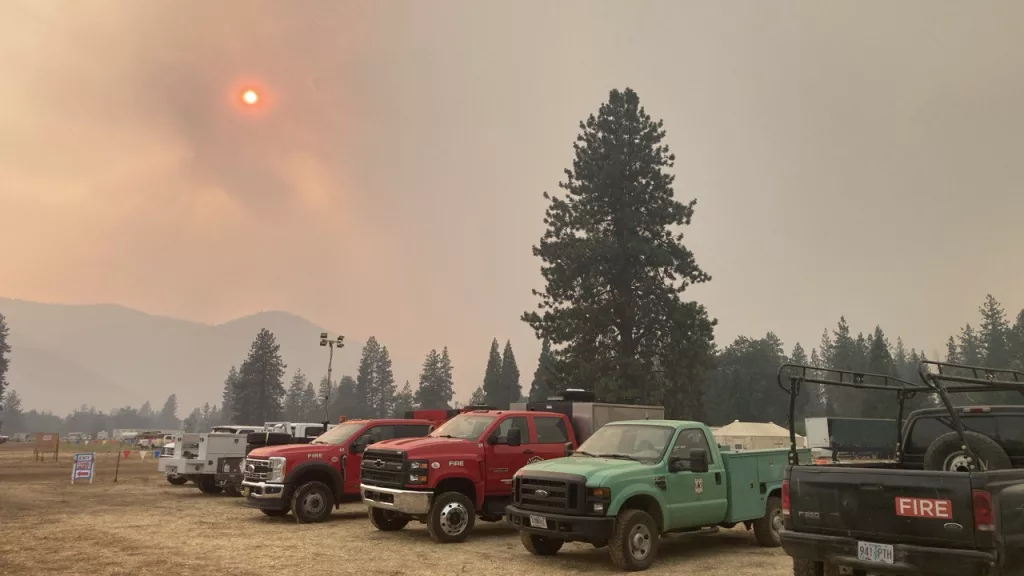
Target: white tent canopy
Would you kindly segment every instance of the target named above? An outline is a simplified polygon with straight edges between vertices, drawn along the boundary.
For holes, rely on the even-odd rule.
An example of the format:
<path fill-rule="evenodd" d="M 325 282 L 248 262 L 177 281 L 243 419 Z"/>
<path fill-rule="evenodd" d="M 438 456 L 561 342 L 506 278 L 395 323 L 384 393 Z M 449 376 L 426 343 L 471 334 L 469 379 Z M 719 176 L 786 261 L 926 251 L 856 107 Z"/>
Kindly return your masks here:
<path fill-rule="evenodd" d="M 789 430 L 773 423 L 744 422 L 736 421 L 713 431 L 716 440 L 719 444 L 726 445 L 734 449 L 743 449 L 748 450 L 778 448 L 784 448 L 789 446 Z M 806 447 L 806 439 L 802 436 L 796 435 L 797 447 Z"/>

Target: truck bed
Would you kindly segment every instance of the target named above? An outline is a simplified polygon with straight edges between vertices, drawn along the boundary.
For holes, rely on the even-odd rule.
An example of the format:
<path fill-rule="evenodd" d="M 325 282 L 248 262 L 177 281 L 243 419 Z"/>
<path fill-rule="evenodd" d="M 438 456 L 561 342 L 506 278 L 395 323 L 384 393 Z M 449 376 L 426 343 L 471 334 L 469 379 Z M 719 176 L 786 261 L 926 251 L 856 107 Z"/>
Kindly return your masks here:
<path fill-rule="evenodd" d="M 729 451 L 723 450 L 721 454 L 728 484 L 728 506 L 726 512 L 726 523 L 738 523 L 762 517 L 765 512 L 765 502 L 772 492 L 780 489 L 786 470 L 789 449 L 764 449 L 744 451 Z M 798 450 L 800 462 L 810 462 L 811 454 L 809 449 Z M 736 478 L 749 478 L 755 480 L 741 483 L 732 480 Z"/>

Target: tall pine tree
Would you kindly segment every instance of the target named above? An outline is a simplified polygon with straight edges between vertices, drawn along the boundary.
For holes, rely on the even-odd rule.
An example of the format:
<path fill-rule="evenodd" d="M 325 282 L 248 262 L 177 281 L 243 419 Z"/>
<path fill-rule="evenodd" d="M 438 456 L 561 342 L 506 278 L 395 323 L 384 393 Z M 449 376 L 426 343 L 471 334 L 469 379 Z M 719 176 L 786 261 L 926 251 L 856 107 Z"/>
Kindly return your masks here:
<path fill-rule="evenodd" d="M 501 369 L 501 381 L 502 403 L 497 406 L 500 408 L 507 408 L 512 403 L 521 401 L 522 393 L 520 379 L 520 372 L 518 368 L 510 341 L 507 341 L 503 351 Z"/>
<path fill-rule="evenodd" d="M 1007 339 L 1010 329 L 1003 306 L 989 293 L 979 310 L 982 320 L 978 336 L 980 347 L 984 355 L 984 364 L 990 367 L 1003 368 L 1010 365 L 1010 356 Z"/>
<path fill-rule="evenodd" d="M 542 402 L 555 393 L 554 387 L 554 365 L 555 361 L 551 348 L 550 341 L 545 339 L 542 344 L 542 348 L 538 361 L 538 365 L 535 371 L 530 390 L 529 400 L 533 402 Z"/>
<path fill-rule="evenodd" d="M 285 397 L 284 408 L 284 415 L 287 420 L 291 422 L 302 422 L 306 417 L 306 408 L 303 404 L 304 397 L 306 389 L 309 385 L 308 380 L 301 369 L 297 369 L 292 378 Z"/>
<path fill-rule="evenodd" d="M 282 411 L 282 402 L 286 392 L 282 379 L 286 368 L 280 354 L 280 346 L 272 332 L 266 329 L 261 329 L 251 346 L 249 354 L 239 370 L 238 380 L 234 390 L 234 405 L 237 418 L 246 423 L 257 424 L 278 419 Z"/>
<path fill-rule="evenodd" d="M 236 366 L 231 366 L 229 373 L 224 382 L 222 397 L 221 414 L 226 423 L 233 423 L 237 418 L 237 414 L 234 407 L 234 390 L 238 380 L 238 372 Z"/>
<path fill-rule="evenodd" d="M 411 387 L 410 382 L 406 379 L 404 386 L 394 397 L 394 418 L 404 418 L 405 412 L 414 409 L 416 405 L 415 396 L 416 396 Z"/>
<path fill-rule="evenodd" d="M 1011 367 L 1020 371 L 1024 371 L 1024 310 L 1021 310 L 1017 316 L 1014 324 L 1010 331 L 1008 346 L 1010 354 Z"/>
<path fill-rule="evenodd" d="M 159 425 L 164 428 L 175 429 L 179 427 L 180 422 L 177 416 L 178 404 L 177 395 L 171 394 L 166 400 L 158 417 Z"/>
<path fill-rule="evenodd" d="M 446 407 L 441 398 L 443 394 L 441 388 L 440 363 L 441 359 L 436 350 L 432 349 L 427 355 L 422 366 L 422 371 L 419 380 L 419 386 L 415 393 L 415 401 L 422 409 L 436 409 Z"/>
<path fill-rule="evenodd" d="M 522 317 L 540 337 L 560 348 L 561 374 L 568 386 L 596 390 L 603 399 L 647 398 L 660 391 L 650 389 L 665 365 L 675 362 L 674 370 L 681 371 L 687 363 L 673 359 L 692 349 L 710 357 L 712 321 L 700 307 L 684 306 L 679 296 L 689 285 L 710 280 L 682 241 L 681 227 L 691 224 L 695 202 L 680 203 L 672 187 L 674 176 L 667 172 L 676 160 L 664 142 L 663 122 L 653 120 L 641 106 L 637 94 L 630 88 L 610 91 L 608 102 L 581 124 L 572 169 L 566 171 L 566 180 L 558 185 L 567 193 L 564 199 L 544 194 L 550 202 L 544 219 L 547 229 L 533 253 L 541 259 L 545 287 L 537 311 L 527 312 Z M 706 342 L 687 341 L 686 334 L 699 334 Z M 700 330 L 675 328 L 700 322 Z"/>
<path fill-rule="evenodd" d="M 502 408 L 502 401 L 504 397 L 501 387 L 501 364 L 502 362 L 497 339 L 495 338 L 492 342 L 490 349 L 482 387 L 484 395 L 484 404 Z"/>
<path fill-rule="evenodd" d="M 437 392 L 440 403 L 440 407 L 446 408 L 451 406 L 453 402 L 454 392 L 454 378 L 453 380 L 454 368 L 447 346 L 445 346 L 442 351 L 439 364 Z"/>
<path fill-rule="evenodd" d="M 321 418 L 326 418 L 329 420 L 333 417 L 340 415 L 332 408 L 338 405 L 337 394 L 335 383 L 329 380 L 326 374 L 320 379 L 317 396 L 318 412 Z"/>
<path fill-rule="evenodd" d="M 392 368 L 392 363 L 386 346 L 381 346 L 372 335 L 364 346 L 358 370 L 355 387 L 356 405 L 354 411 L 354 417 L 387 418 L 392 412 L 395 398 L 396 388 Z"/>
<path fill-rule="evenodd" d="M 9 329 L 4 315 L 0 313 L 0 403 L 3 399 L 4 393 L 8 386 L 7 375 L 10 364 L 10 359 L 9 355 L 12 350 L 9 341 Z"/>

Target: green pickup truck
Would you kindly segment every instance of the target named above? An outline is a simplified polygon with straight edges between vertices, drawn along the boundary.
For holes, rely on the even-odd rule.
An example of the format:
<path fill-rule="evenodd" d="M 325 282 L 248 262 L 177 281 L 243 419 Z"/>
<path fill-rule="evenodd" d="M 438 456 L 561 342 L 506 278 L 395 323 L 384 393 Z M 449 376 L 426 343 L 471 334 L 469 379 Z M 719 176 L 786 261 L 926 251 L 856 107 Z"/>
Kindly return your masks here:
<path fill-rule="evenodd" d="M 621 570 L 643 570 L 652 565 L 657 554 L 660 534 L 687 532 L 717 526 L 732 528 L 740 522 L 753 529 L 759 545 L 779 546 L 779 531 L 783 524 L 781 487 L 787 465 L 787 449 L 736 451 L 718 448 L 707 426 L 698 422 L 666 420 L 619 421 L 604 426 L 568 457 L 547 460 L 525 466 L 515 474 L 513 503 L 506 508 L 507 520 L 519 530 L 525 549 L 536 555 L 555 555 L 565 542 L 580 541 L 599 547 L 608 546 L 612 560 Z M 810 450 L 800 450 L 799 461 L 810 461 Z"/>

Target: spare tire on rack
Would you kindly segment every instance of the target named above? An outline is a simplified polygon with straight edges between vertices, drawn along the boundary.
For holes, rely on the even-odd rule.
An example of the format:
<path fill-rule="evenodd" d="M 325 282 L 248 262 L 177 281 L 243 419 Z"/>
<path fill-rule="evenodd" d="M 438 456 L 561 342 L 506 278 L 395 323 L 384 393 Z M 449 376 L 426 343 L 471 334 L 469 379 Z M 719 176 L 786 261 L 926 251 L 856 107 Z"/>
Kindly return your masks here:
<path fill-rule="evenodd" d="M 246 454 L 257 448 L 268 446 L 284 445 L 293 443 L 293 438 L 291 434 L 280 432 L 273 432 L 269 433 L 263 432 L 255 432 L 247 435 Z"/>
<path fill-rule="evenodd" d="M 954 471 L 969 472 L 969 458 L 964 450 L 959 434 L 954 431 L 938 437 L 926 450 L 923 461 L 925 470 L 940 471 Z M 981 462 L 979 469 L 990 470 L 1012 469 L 1012 463 L 1008 455 L 998 443 L 989 437 L 975 432 L 966 432 L 965 435 L 968 445 Z"/>

